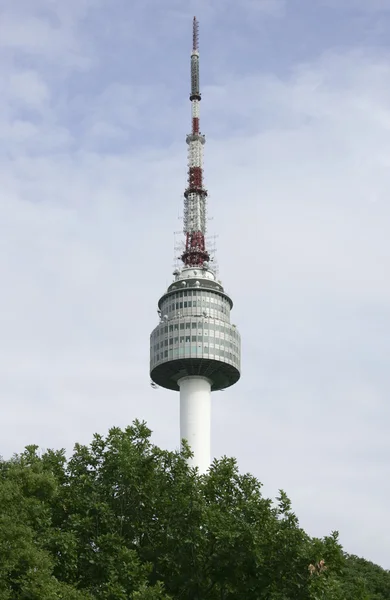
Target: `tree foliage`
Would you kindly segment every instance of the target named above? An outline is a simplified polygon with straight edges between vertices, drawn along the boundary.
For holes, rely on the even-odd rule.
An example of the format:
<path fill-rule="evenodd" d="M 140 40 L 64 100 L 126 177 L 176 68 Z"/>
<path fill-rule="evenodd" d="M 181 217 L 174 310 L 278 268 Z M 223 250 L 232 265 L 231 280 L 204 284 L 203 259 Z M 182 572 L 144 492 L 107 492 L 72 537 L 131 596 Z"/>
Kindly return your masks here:
<path fill-rule="evenodd" d="M 263 497 L 259 480 L 248 474 L 240 474 L 233 459 L 224 458 L 213 463 L 208 474 L 201 477 L 187 466 L 188 449 L 183 453 L 163 451 L 151 443 L 149 430 L 144 423 L 137 422 L 123 431 L 114 427 L 106 437 L 95 435 L 90 446 L 77 445 L 68 461 L 63 451 L 48 451 L 40 455 L 37 447 L 29 446 L 22 454 L 0 464 L 0 600 L 129 600 L 167 600 L 171 599 L 216 600 L 321 600 L 390 600 L 390 573 L 362 559 L 344 554 L 335 532 L 322 539 L 311 539 L 300 527 L 287 496 L 282 490 L 275 503 Z"/>

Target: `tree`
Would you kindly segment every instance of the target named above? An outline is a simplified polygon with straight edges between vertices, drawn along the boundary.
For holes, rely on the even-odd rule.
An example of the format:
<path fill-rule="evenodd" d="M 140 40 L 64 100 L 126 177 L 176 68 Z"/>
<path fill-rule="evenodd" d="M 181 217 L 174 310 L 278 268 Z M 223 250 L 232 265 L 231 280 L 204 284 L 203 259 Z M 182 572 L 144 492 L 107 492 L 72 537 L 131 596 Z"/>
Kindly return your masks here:
<path fill-rule="evenodd" d="M 364 600 L 390 600 L 390 572 L 383 569 L 377 565 L 356 556 L 347 554 L 342 575 L 343 588 L 352 598 L 353 594 L 360 598 L 359 593 Z"/>
<path fill-rule="evenodd" d="M 51 514 L 50 505 L 56 490 L 56 479 L 49 473 L 43 472 L 42 464 L 36 457 L 36 447 L 29 447 L 23 455 L 8 462 L 1 463 L 0 476 L 0 600 L 36 599 L 49 598 L 54 600 L 62 598 L 69 600 L 87 600 L 90 596 L 77 590 L 53 577 L 53 558 L 45 549 L 45 542 L 50 534 L 51 522 Z"/>
<path fill-rule="evenodd" d="M 208 474 L 203 477 L 187 466 L 188 448 L 182 453 L 163 451 L 150 442 L 151 431 L 138 421 L 124 430 L 113 428 L 106 437 L 95 435 L 89 446 L 76 445 L 72 456 L 66 460 L 64 451 L 48 451 L 40 455 L 37 447 L 31 446 L 21 455 L 0 464 L 0 554 L 7 559 L 0 561 L 0 600 L 38 599 L 101 600 L 163 600 L 183 598 L 197 600 L 230 600 L 241 598 L 248 600 L 382 600 L 388 596 L 374 595 L 373 581 L 367 579 L 370 569 L 362 573 L 355 560 L 344 555 L 336 533 L 322 539 L 311 539 L 300 527 L 287 496 L 282 490 L 275 504 L 263 497 L 259 480 L 248 474 L 240 474 L 235 461 L 225 457 L 213 463 Z M 389 580 L 386 573 L 381 583 L 383 591 Z"/>

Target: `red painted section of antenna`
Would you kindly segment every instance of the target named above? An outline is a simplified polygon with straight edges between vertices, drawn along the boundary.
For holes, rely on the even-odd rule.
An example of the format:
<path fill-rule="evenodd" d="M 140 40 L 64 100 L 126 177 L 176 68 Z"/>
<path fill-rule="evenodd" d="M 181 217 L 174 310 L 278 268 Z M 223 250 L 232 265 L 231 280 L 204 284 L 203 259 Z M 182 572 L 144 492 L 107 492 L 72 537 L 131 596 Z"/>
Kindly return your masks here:
<path fill-rule="evenodd" d="M 205 244 L 204 235 L 200 232 L 196 232 L 191 234 L 187 232 L 186 239 L 186 248 L 182 256 L 182 260 L 186 266 L 195 267 L 202 267 L 205 261 L 209 261 L 209 255 L 205 248 Z"/>

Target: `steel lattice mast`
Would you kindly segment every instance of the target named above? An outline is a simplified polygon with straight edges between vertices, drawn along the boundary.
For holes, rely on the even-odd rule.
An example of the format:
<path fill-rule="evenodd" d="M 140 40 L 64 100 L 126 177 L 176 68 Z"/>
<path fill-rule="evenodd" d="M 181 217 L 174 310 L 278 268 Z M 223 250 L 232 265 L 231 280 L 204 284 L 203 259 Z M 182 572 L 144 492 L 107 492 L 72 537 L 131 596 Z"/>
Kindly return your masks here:
<path fill-rule="evenodd" d="M 203 473 L 209 468 L 211 453 L 211 392 L 221 390 L 235 384 L 240 377 L 241 341 L 237 327 L 229 322 L 233 303 L 209 262 L 209 256 L 205 245 L 206 223 L 206 203 L 207 193 L 203 183 L 203 148 L 206 138 L 200 133 L 199 108 L 201 98 L 199 84 L 198 22 L 194 16 L 193 25 L 193 40 L 191 56 L 191 89 L 192 129 L 186 139 L 188 146 L 188 184 L 184 194 L 184 219 L 185 249 L 182 255 L 183 267 L 174 271 L 174 279 L 158 302 L 159 323 L 150 335 L 150 374 L 153 387 L 161 387 L 180 392 L 180 438 L 187 441 L 193 452 L 190 464 Z"/>
<path fill-rule="evenodd" d="M 201 266 L 210 259 L 205 246 L 206 222 L 206 204 L 207 192 L 203 185 L 203 146 L 205 142 L 205 136 L 200 133 L 200 104 L 201 98 L 199 80 L 199 25 L 195 16 L 193 22 L 193 46 L 191 56 L 191 92 L 190 97 L 192 113 L 192 130 L 186 139 L 188 146 L 188 185 L 184 195 L 184 220 L 185 250 L 182 256 L 182 260 L 185 266 Z"/>

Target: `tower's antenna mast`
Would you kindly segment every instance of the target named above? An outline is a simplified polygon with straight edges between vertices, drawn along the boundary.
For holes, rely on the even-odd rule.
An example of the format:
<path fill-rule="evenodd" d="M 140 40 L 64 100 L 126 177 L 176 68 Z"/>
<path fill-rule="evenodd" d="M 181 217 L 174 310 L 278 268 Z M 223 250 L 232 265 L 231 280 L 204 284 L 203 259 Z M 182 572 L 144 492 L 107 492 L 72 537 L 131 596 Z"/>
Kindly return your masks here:
<path fill-rule="evenodd" d="M 191 56 L 191 92 L 190 97 L 192 112 L 192 125 L 191 134 L 187 135 L 188 153 L 188 183 L 184 195 L 184 219 L 185 249 L 182 255 L 182 261 L 186 267 L 198 267 L 209 261 L 209 256 L 205 245 L 206 223 L 206 204 L 207 192 L 203 184 L 203 146 L 205 142 L 205 136 L 200 133 L 200 104 L 201 98 L 199 82 L 199 25 L 195 16 L 193 22 L 193 46 Z"/>

